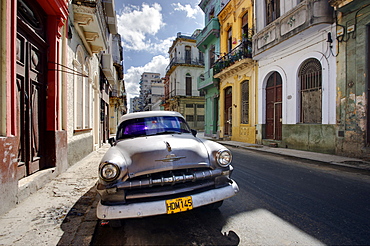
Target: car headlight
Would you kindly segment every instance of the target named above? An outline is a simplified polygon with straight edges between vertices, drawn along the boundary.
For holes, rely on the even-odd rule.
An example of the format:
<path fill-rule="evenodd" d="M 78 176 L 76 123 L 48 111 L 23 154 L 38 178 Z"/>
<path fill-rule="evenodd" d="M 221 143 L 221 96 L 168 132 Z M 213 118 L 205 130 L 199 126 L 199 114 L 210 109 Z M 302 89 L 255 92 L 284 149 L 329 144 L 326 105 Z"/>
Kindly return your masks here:
<path fill-rule="evenodd" d="M 219 150 L 216 155 L 216 160 L 218 164 L 222 167 L 226 167 L 231 163 L 232 159 L 232 155 L 230 151 L 225 149 L 221 150 Z"/>
<path fill-rule="evenodd" d="M 101 167 L 100 171 L 100 175 L 103 180 L 108 181 L 112 181 L 116 179 L 117 179 L 120 174 L 120 170 L 118 166 L 116 164 L 108 163 L 104 163 Z"/>

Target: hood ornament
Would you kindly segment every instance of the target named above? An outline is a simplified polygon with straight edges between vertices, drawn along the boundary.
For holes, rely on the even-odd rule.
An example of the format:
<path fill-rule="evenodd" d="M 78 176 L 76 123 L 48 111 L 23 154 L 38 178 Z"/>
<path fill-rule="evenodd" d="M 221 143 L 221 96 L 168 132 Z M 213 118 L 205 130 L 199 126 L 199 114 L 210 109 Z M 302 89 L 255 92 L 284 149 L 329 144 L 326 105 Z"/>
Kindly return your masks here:
<path fill-rule="evenodd" d="M 165 158 L 159 160 L 155 160 L 155 161 L 170 162 L 177 161 L 181 159 L 186 158 L 185 156 L 177 156 L 174 154 L 168 154 L 170 155 L 166 155 Z M 172 151 L 172 149 L 170 145 L 167 141 L 163 142 L 166 144 L 167 151 L 170 152 Z"/>
<path fill-rule="evenodd" d="M 167 141 L 163 142 L 166 144 L 167 151 L 170 152 L 172 151 L 172 149 L 170 145 Z"/>

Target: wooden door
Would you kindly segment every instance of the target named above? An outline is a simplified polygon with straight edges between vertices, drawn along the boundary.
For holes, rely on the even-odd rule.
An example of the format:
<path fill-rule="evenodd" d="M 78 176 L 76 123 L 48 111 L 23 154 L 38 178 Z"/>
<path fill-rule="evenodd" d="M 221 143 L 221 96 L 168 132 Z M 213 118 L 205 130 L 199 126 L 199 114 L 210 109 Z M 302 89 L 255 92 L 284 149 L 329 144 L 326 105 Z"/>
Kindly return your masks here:
<path fill-rule="evenodd" d="M 44 39 L 45 35 L 44 26 L 45 28 L 45 17 L 46 15 L 34 1 L 22 1 L 18 0 L 18 7 L 17 36 L 17 47 L 16 51 L 17 63 L 17 73 L 16 80 L 18 92 L 18 130 L 20 138 L 18 157 L 18 165 L 17 176 L 20 178 L 31 174 L 43 168 L 45 166 L 43 156 L 46 128 L 46 72 L 46 54 L 47 46 Z"/>
<path fill-rule="evenodd" d="M 265 137 L 266 139 L 281 140 L 282 138 L 282 80 L 280 74 L 275 71 L 269 78 L 267 82 L 266 91 L 266 120 Z"/>
<path fill-rule="evenodd" d="M 231 136 L 232 134 L 232 87 L 229 87 L 225 89 L 225 104 L 224 110 L 225 108 L 224 117 L 225 135 L 227 136 Z"/>

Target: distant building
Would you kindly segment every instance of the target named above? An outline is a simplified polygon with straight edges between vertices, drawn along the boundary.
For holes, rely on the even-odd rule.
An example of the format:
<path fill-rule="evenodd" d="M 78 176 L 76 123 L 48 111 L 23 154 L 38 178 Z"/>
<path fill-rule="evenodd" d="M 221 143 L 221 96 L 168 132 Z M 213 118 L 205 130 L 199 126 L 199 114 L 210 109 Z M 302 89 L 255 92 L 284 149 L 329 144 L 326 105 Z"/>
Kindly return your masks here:
<path fill-rule="evenodd" d="M 130 101 L 130 105 L 131 105 L 130 109 L 130 113 L 136 112 L 140 112 L 141 110 L 141 102 L 140 97 L 133 97 L 135 98 L 131 98 Z"/>
<path fill-rule="evenodd" d="M 140 85 L 140 99 L 142 104 L 140 108 L 140 111 L 151 111 L 152 104 L 157 97 L 162 95 L 153 94 L 155 95 L 153 97 L 152 86 L 153 84 L 156 89 L 155 92 L 158 93 L 157 87 L 162 87 L 161 84 L 162 84 L 162 80 L 159 73 L 144 72 L 141 76 Z"/>
<path fill-rule="evenodd" d="M 169 50 L 170 62 L 166 69 L 165 84 L 165 100 L 164 105 L 165 109 L 179 112 L 184 115 L 191 128 L 198 130 L 204 130 L 204 118 L 205 114 L 204 105 L 204 94 L 197 90 L 197 79 L 204 71 L 204 61 L 203 54 L 196 46 L 196 38 L 199 34 L 201 30 L 197 30 L 191 35 L 185 35 L 178 33 Z"/>

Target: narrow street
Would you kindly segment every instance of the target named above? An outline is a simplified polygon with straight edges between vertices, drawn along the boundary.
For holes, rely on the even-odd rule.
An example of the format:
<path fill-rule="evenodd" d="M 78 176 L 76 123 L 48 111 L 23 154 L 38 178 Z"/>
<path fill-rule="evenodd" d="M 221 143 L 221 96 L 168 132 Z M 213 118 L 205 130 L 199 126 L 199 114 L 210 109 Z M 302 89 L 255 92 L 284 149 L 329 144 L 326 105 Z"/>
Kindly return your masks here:
<path fill-rule="evenodd" d="M 233 162 L 234 170 L 233 177 L 241 188 L 238 195 L 225 201 L 222 207 L 218 210 L 212 210 L 206 207 L 187 212 L 173 215 L 123 220 L 123 227 L 117 228 L 103 227 L 98 225 L 94 235 L 92 245 L 241 245 L 285 245 L 289 244 L 308 245 L 318 245 L 322 244 L 335 245 L 345 245 L 368 244 L 370 240 L 368 229 L 370 225 L 369 195 L 370 187 L 370 177 L 368 173 L 310 162 L 305 162 L 291 158 L 247 150 L 232 148 L 234 156 Z"/>

